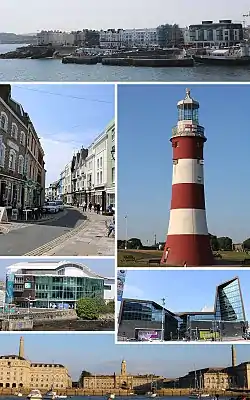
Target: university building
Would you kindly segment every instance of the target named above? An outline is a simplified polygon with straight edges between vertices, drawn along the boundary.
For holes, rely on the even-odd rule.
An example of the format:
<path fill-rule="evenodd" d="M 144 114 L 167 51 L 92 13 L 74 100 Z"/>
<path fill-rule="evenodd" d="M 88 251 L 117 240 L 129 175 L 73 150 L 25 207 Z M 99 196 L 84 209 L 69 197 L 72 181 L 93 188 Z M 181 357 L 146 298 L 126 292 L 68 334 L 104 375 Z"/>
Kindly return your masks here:
<path fill-rule="evenodd" d="M 67 368 L 60 364 L 44 363 L 33 363 L 26 359 L 24 353 L 24 340 L 21 336 L 20 340 L 19 351 L 19 355 L 6 355 L 0 356 L 0 388 L 16 388 L 20 390 L 25 389 L 38 389 L 46 392 L 52 388 L 59 390 L 67 389 L 72 387 L 72 382 L 68 372 Z"/>
<path fill-rule="evenodd" d="M 45 183 L 44 152 L 37 134 L 28 114 L 23 109 L 21 105 L 11 98 L 11 85 L 0 85 L 0 206 L 4 206 L 8 210 L 21 206 L 36 206 L 44 204 L 45 190 Z"/>
<path fill-rule="evenodd" d="M 115 279 L 111 277 L 104 277 L 97 274 L 92 271 L 86 266 L 78 263 L 64 261 L 44 262 L 27 262 L 17 263 L 7 267 L 6 282 L 6 304 L 16 304 L 14 305 L 24 308 L 32 307 L 37 308 L 51 308 L 56 306 L 58 308 L 75 308 L 78 300 L 82 298 L 100 298 L 106 301 L 114 300 L 115 296 Z"/>
<path fill-rule="evenodd" d="M 218 285 L 216 289 L 214 308 L 210 311 L 204 311 L 192 312 L 188 311 L 182 312 L 173 312 L 154 302 L 149 300 L 129 299 L 124 298 L 121 303 L 119 318 L 119 327 L 118 334 L 121 339 L 124 338 L 143 340 L 151 338 L 160 339 L 162 332 L 162 318 L 164 322 L 164 340 L 179 340 L 183 339 L 190 340 L 220 340 L 223 338 L 241 338 L 246 332 L 248 328 L 239 278 L 237 277 Z"/>

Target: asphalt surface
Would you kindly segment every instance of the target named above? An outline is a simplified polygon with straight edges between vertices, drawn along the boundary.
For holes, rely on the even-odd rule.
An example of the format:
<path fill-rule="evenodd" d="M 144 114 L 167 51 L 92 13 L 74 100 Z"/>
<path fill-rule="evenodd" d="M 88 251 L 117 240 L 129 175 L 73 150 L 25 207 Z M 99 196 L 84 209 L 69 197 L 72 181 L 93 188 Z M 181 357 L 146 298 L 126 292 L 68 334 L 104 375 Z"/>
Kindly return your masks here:
<path fill-rule="evenodd" d="M 53 240 L 77 227 L 80 224 L 86 219 L 80 212 L 75 209 L 68 208 L 68 213 L 55 221 L 51 220 L 42 224 L 36 224 L 26 227 L 10 231 L 9 233 L 0 236 L 0 256 L 21 256 Z"/>

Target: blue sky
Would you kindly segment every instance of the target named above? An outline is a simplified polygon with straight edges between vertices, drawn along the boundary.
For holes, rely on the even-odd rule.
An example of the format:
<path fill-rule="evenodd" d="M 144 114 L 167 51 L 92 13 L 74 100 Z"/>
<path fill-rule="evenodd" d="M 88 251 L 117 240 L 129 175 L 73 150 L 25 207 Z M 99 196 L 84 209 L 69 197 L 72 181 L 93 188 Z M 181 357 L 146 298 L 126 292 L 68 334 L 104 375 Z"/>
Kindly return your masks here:
<path fill-rule="evenodd" d="M 76 259 L 71 259 L 71 261 L 84 264 L 95 272 L 102 275 L 106 277 L 115 277 L 115 263 L 113 259 L 98 259 L 80 258 Z M 61 261 L 65 260 L 70 261 L 70 257 L 62 259 L 58 259 L 55 257 L 49 259 L 45 258 L 41 259 L 40 257 L 34 259 L 25 257 L 26 258 L 10 259 L 0 259 L 0 280 L 5 280 L 6 268 L 11 265 L 20 262 L 34 262 L 57 261 L 55 260 Z"/>
<path fill-rule="evenodd" d="M 168 24 L 177 23 L 183 27 L 189 24 L 198 23 L 202 20 L 218 19 L 228 19 L 243 20 L 242 14 L 246 14 L 249 10 L 249 2 L 246 0 L 239 0 L 236 2 L 226 0 L 203 2 L 197 2 L 197 0 L 175 0 L 174 2 L 163 0 L 154 0 L 153 2 L 142 0 L 128 0 L 125 2 L 114 0 L 97 0 L 94 2 L 79 0 L 69 1 L 71 0 L 44 0 L 40 2 L 34 2 L 34 0 L 22 0 L 23 7 L 20 7 L 20 0 L 1 0 L 1 27 L 2 31 L 23 33 L 24 32 L 35 32 L 42 29 L 77 30 L 85 28 L 92 29 L 125 28 L 135 28 L 155 27 L 161 24 L 170 23 Z M 46 12 L 49 8 L 50 12 Z"/>
<path fill-rule="evenodd" d="M 212 367 L 220 367 L 229 366 L 231 361 L 231 353 L 229 345 L 191 345 L 187 344 L 181 345 L 144 345 L 140 344 L 130 345 L 114 345 L 114 336 L 111 334 L 79 334 L 24 334 L 25 357 L 34 362 L 50 362 L 61 363 L 68 367 L 70 374 L 74 380 L 78 379 L 82 370 L 88 370 L 94 374 L 103 373 L 108 374 L 119 373 L 121 360 L 126 358 L 127 364 L 128 373 L 156 373 L 170 378 L 180 376 L 195 368 Z M 0 343 L 0 355 L 18 354 L 19 338 L 20 334 L 8 334 L 2 333 Z M 236 345 L 237 363 L 250 360 L 250 346 L 246 345 Z"/>
<path fill-rule="evenodd" d="M 45 167 L 47 171 L 46 180 L 47 185 L 58 179 L 59 175 L 66 163 L 70 162 L 72 156 L 75 151 L 83 146 L 87 147 L 92 143 L 93 139 L 99 135 L 114 116 L 114 85 L 89 85 L 85 84 L 55 85 L 48 84 L 42 85 L 36 84 L 30 85 L 12 84 L 12 97 L 21 104 L 32 120 L 45 152 L 45 159 L 46 163 Z"/>
<path fill-rule="evenodd" d="M 210 309 L 214 306 L 216 286 L 228 280 L 239 277 L 242 294 L 245 308 L 246 318 L 250 320 L 250 297 L 249 288 L 250 270 L 187 270 L 156 270 L 137 270 L 127 271 L 123 297 L 144 299 L 149 300 L 153 300 L 161 305 L 161 298 L 166 298 L 166 308 L 174 312 L 195 311 L 199 311 L 206 307 Z"/>
<path fill-rule="evenodd" d="M 125 221 L 124 216 L 128 214 L 128 237 L 140 237 L 144 243 L 153 243 L 155 233 L 158 241 L 165 241 L 168 225 L 171 196 L 172 172 L 172 147 L 169 141 L 172 127 L 177 124 L 177 102 L 185 97 L 185 91 L 186 85 L 120 85 L 118 93 L 118 155 L 119 159 L 118 182 L 119 203 L 118 207 L 119 227 L 119 239 L 125 239 Z M 247 183 L 250 166 L 249 103 L 250 85 L 189 85 L 193 97 L 200 102 L 200 124 L 205 127 L 205 133 L 208 140 L 205 144 L 205 183 L 207 216 L 209 232 L 218 236 L 230 236 L 236 242 L 244 240 L 250 236 L 250 213 L 246 212 L 249 203 L 250 187 Z"/>

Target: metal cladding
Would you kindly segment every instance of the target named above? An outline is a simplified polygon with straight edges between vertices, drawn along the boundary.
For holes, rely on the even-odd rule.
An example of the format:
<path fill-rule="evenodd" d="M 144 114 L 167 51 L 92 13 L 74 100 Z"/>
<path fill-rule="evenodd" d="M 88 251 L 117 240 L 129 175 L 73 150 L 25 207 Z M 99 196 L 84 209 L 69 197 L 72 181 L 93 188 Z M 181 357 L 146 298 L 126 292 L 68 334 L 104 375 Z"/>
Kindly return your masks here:
<path fill-rule="evenodd" d="M 204 127 L 199 125 L 198 116 L 199 103 L 191 98 L 189 89 L 187 90 L 185 99 L 179 102 L 177 106 L 178 110 L 178 122 L 177 126 L 173 128 L 171 140 L 173 151 L 173 163 L 172 194 L 170 215 L 168 233 L 161 262 L 163 264 L 174 266 L 199 266 L 212 265 L 214 262 L 207 225 L 205 206 L 204 179 L 204 171 L 203 150 L 204 144 L 207 140 L 204 134 Z"/>

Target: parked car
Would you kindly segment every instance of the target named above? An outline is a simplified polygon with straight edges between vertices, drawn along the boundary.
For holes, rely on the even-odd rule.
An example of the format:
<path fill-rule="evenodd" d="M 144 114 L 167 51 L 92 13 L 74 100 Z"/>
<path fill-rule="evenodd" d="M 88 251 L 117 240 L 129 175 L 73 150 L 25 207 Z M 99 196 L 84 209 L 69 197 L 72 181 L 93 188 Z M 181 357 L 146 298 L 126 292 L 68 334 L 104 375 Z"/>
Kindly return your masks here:
<path fill-rule="evenodd" d="M 44 204 L 43 208 L 45 212 L 51 213 L 55 213 L 59 212 L 59 206 L 55 203 L 57 202 L 48 202 Z"/>
<path fill-rule="evenodd" d="M 55 202 L 58 206 L 59 207 L 59 211 L 63 211 L 64 209 L 64 205 L 62 201 L 60 200 L 56 200 Z"/>

